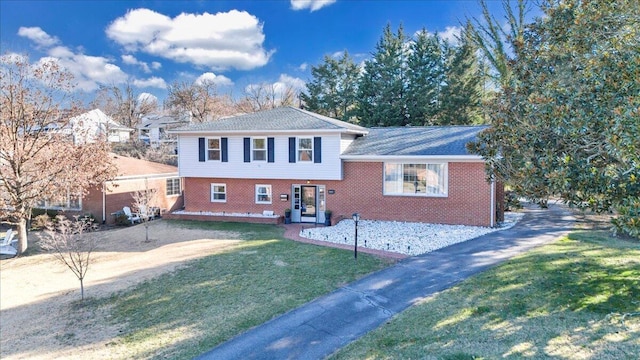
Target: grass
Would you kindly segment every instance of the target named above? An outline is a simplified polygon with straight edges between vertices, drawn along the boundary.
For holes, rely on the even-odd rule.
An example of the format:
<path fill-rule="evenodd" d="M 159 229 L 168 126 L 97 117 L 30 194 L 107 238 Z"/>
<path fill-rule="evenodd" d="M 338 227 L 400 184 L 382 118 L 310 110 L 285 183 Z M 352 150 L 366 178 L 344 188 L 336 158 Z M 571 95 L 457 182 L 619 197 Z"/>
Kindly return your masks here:
<path fill-rule="evenodd" d="M 453 288 L 427 299 L 399 315 L 387 324 L 334 354 L 333 359 L 483 359 L 516 358 L 538 359 L 547 358 L 576 359 L 637 359 L 640 352 L 640 242 L 613 238 L 605 231 L 576 231 L 555 243 L 536 249 L 465 281 Z"/>
<path fill-rule="evenodd" d="M 371 272 L 389 265 L 390 261 L 363 254 L 356 266 L 349 251 L 298 243 L 283 239 L 283 229 L 273 225 L 175 221 L 173 226 L 195 227 L 224 231 L 236 234 L 245 241 L 225 253 L 210 256 L 191 262 L 178 270 L 141 284 L 130 290 L 97 302 L 94 306 L 104 306 L 110 310 L 110 323 L 122 325 L 122 336 L 110 345 L 119 347 L 114 353 L 123 353 L 125 358 L 157 358 L 190 359 L 242 332 Z"/>

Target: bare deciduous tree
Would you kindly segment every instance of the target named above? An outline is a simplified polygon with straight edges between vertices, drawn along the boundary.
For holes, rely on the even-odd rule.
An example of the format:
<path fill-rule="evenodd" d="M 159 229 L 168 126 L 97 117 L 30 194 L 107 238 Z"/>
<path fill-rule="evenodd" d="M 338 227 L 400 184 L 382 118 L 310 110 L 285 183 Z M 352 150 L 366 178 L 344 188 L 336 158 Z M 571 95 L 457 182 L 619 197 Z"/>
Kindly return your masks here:
<path fill-rule="evenodd" d="M 218 119 L 221 117 L 232 115 L 236 112 L 233 102 L 229 96 L 225 95 L 218 95 L 215 83 L 209 80 L 205 80 L 193 83 L 183 82 L 176 82 L 169 87 L 168 94 L 165 106 L 171 109 L 175 114 L 180 115 L 187 113 L 191 115 L 193 120 L 199 123 Z"/>
<path fill-rule="evenodd" d="M 109 145 L 103 140 L 76 146 L 70 138 L 69 119 L 80 111 L 73 97 L 74 84 L 72 75 L 63 69 L 53 60 L 30 64 L 26 56 L 10 54 L 0 57 L 0 218 L 4 222 L 17 227 L 19 236 L 18 252 L 23 253 L 28 248 L 27 225 L 33 208 L 42 200 L 63 201 L 77 199 L 94 187 L 115 176 L 116 170 L 108 155 Z"/>
<path fill-rule="evenodd" d="M 271 109 L 283 106 L 293 106 L 298 98 L 299 92 L 295 90 L 292 86 L 279 83 L 272 84 L 266 83 L 259 84 L 254 84 L 250 85 L 245 88 L 243 97 L 235 106 L 242 112 L 248 113 Z"/>
<path fill-rule="evenodd" d="M 152 218 L 154 214 L 152 214 L 153 209 L 156 205 L 157 199 L 157 195 L 159 191 L 157 188 L 149 188 L 148 182 L 145 178 L 145 189 L 135 191 L 132 195 L 134 201 L 133 206 L 134 210 L 140 214 L 141 221 L 145 229 L 145 242 L 149 242 L 149 222 Z"/>
<path fill-rule="evenodd" d="M 153 97 L 135 93 L 130 83 L 127 82 L 124 86 L 113 85 L 100 87 L 95 98 L 90 105 L 95 108 L 99 108 L 121 125 L 135 128 L 143 116 L 155 113 L 158 109 L 157 100 Z"/>
<path fill-rule="evenodd" d="M 55 222 L 49 221 L 46 225 L 45 235 L 41 238 L 41 244 L 42 248 L 52 252 L 53 256 L 69 268 L 80 281 L 81 293 L 81 299 L 84 300 L 84 280 L 91 262 L 91 254 L 95 249 L 97 244 L 95 235 L 92 232 L 96 226 L 91 219 L 80 219 L 76 217 L 72 220 L 63 215 L 58 215 Z"/>

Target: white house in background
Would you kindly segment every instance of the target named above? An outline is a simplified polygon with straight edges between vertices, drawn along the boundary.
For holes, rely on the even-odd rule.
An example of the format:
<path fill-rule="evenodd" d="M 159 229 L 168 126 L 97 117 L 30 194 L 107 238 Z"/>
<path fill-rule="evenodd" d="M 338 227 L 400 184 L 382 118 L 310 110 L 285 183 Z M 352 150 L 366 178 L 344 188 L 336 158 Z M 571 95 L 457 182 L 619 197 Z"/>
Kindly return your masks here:
<path fill-rule="evenodd" d="M 190 124 L 190 116 L 186 115 L 182 116 L 164 115 L 149 115 L 142 118 L 139 126 L 137 127 L 139 140 L 143 141 L 153 147 L 157 147 L 163 144 L 172 144 L 177 146 L 177 136 L 174 134 L 169 134 L 167 131 L 178 127 Z"/>
<path fill-rule="evenodd" d="M 74 117 L 70 119 L 75 144 L 95 141 L 99 137 L 105 136 L 109 142 L 125 142 L 129 140 L 134 129 L 121 125 L 105 114 L 99 109 L 95 109 Z"/>

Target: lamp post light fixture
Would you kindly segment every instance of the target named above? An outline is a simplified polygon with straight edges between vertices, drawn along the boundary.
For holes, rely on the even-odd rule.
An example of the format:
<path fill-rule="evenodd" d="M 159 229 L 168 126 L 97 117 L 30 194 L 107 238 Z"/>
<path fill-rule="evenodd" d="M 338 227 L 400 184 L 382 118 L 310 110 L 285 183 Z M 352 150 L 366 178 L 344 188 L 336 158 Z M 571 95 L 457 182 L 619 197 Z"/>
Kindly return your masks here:
<path fill-rule="evenodd" d="M 354 213 L 352 216 L 353 219 L 355 223 L 355 237 L 354 254 L 354 258 L 357 262 L 357 254 L 358 234 L 358 221 L 360 220 L 360 216 L 359 213 Z"/>

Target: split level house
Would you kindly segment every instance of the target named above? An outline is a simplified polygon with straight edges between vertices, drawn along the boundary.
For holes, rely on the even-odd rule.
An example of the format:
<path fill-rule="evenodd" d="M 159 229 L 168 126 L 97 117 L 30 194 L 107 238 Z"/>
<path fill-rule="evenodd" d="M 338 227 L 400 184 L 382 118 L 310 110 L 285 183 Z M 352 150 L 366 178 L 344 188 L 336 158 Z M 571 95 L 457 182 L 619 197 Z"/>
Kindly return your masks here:
<path fill-rule="evenodd" d="M 110 154 L 111 159 L 117 168 L 117 174 L 114 178 L 95 188 L 88 189 L 88 193 L 83 196 L 76 194 L 67 194 L 67 198 L 53 202 L 45 200 L 40 202 L 36 208 L 45 210 L 62 211 L 68 215 L 91 215 L 97 222 L 113 224 L 117 213 L 122 211 L 124 207 L 134 208 L 135 201 L 133 196 L 136 192 L 148 189 L 156 189 L 156 197 L 149 203 L 161 215 L 182 208 L 182 186 L 177 167 L 114 154 Z"/>
<path fill-rule="evenodd" d="M 502 219 L 503 189 L 498 183 L 487 181 L 483 160 L 480 156 L 469 153 L 466 147 L 486 126 L 366 128 L 293 107 L 283 107 L 270 110 L 187 126 L 173 130 L 178 137 L 179 176 L 183 179 L 184 207 L 182 214 L 248 214 L 245 220 L 252 221 L 251 214 L 269 214 L 284 215 L 290 209 L 292 222 L 325 223 L 326 211 L 332 211 L 331 219 L 334 223 L 359 212 L 361 219 L 492 226 Z"/>

